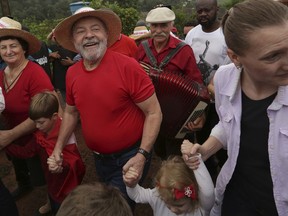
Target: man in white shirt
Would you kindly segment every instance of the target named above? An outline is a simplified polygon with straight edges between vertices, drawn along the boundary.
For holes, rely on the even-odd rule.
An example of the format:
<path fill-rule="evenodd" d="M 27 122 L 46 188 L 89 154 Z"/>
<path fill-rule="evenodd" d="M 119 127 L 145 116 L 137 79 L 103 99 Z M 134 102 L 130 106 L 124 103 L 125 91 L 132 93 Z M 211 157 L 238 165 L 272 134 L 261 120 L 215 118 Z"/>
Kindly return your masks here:
<path fill-rule="evenodd" d="M 227 48 L 222 30 L 220 26 L 220 22 L 217 17 L 217 13 L 219 9 L 217 4 L 217 0 L 196 0 L 196 6 L 197 18 L 199 25 L 198 25 L 189 31 L 184 41 L 191 46 L 193 50 L 198 66 L 201 71 L 205 84 L 208 85 L 218 67 L 224 64 L 230 63 L 227 56 Z"/>
<path fill-rule="evenodd" d="M 217 0 L 196 0 L 196 11 L 197 19 L 199 24 L 189 31 L 184 41 L 191 46 L 193 50 L 197 64 L 197 65 L 201 72 L 205 85 L 207 85 L 210 92 L 212 96 L 212 102 L 207 113 L 206 123 L 205 124 L 201 131 L 197 132 L 197 139 L 198 143 L 203 143 L 209 136 L 212 128 L 218 123 L 219 119 L 215 109 L 215 105 L 213 102 L 214 89 L 212 79 L 216 71 L 220 66 L 231 62 L 227 54 L 227 47 L 217 14 L 219 9 L 217 2 Z M 206 164 L 209 171 L 214 181 L 218 173 L 217 168 L 218 165 L 213 162 L 213 159 L 208 159 L 212 161 L 210 161 Z M 219 163 L 223 163 L 226 159 L 226 152 L 222 160 L 221 158 Z M 218 158 L 216 161 L 220 159 Z"/>

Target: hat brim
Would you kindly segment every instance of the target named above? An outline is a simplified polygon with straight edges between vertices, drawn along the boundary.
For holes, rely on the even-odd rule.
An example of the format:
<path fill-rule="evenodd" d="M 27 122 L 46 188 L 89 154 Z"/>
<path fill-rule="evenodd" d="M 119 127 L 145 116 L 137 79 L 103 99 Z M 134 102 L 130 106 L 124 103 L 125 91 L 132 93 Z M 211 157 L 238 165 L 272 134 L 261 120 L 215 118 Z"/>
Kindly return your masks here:
<path fill-rule="evenodd" d="M 72 34 L 72 28 L 75 23 L 80 19 L 81 19 L 85 17 L 94 17 L 102 21 L 106 26 L 108 35 L 107 44 L 108 47 L 115 43 L 119 38 L 122 28 L 122 24 L 120 19 L 113 11 L 101 9 L 96 10 L 84 12 L 72 15 L 69 17 L 65 19 L 57 25 L 54 31 L 55 36 L 58 43 L 63 47 L 74 52 L 78 52 L 75 48 L 73 41 Z"/>
<path fill-rule="evenodd" d="M 41 44 L 40 42 L 35 36 L 28 32 L 24 30 L 7 28 L 1 28 L 0 31 L 0 37 L 12 36 L 18 38 L 20 38 L 24 40 L 28 43 L 29 47 L 28 46 L 28 51 L 27 51 L 29 55 L 34 53 L 40 50 Z"/>
<path fill-rule="evenodd" d="M 129 37 L 135 40 L 136 41 L 137 40 L 149 38 L 151 37 L 151 33 L 149 31 L 148 33 L 140 35 L 130 35 Z"/>

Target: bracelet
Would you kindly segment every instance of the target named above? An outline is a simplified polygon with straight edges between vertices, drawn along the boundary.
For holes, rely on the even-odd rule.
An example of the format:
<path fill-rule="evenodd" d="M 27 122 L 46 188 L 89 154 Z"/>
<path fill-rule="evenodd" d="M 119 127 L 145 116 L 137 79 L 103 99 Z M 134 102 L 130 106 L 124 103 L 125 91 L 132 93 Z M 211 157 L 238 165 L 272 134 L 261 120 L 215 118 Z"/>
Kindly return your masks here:
<path fill-rule="evenodd" d="M 141 148 L 139 148 L 138 151 L 138 153 L 142 154 L 146 159 L 147 161 L 149 159 L 150 155 L 150 153 L 145 150 Z"/>

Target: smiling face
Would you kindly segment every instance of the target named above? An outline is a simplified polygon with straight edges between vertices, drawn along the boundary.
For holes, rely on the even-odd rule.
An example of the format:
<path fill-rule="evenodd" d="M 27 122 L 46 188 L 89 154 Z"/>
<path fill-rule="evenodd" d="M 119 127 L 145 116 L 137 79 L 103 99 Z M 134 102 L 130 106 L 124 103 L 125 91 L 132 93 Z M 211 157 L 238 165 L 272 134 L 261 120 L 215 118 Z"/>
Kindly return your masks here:
<path fill-rule="evenodd" d="M 107 48 L 107 36 L 108 38 L 107 32 L 104 25 L 99 19 L 92 17 L 87 17 L 81 19 L 74 24 L 73 29 L 73 39 L 74 45 L 75 47 L 82 56 L 84 60 L 92 61 L 96 61 L 100 59 L 104 54 Z"/>
<path fill-rule="evenodd" d="M 243 51 L 243 55 L 238 55 L 234 53 L 230 50 L 228 53 L 231 58 L 236 65 L 242 64 L 243 70 L 243 82 L 248 81 L 253 85 L 261 87 L 269 86 L 277 88 L 279 86 L 288 85 L 288 21 L 280 25 L 265 27 L 253 31 L 248 34 L 246 43 L 248 44 L 248 49 Z"/>
<path fill-rule="evenodd" d="M 0 53 L 1 57 L 8 65 L 11 64 L 16 64 L 20 62 L 24 59 L 25 59 L 25 52 L 22 46 L 17 39 L 6 39 L 0 41 Z"/>

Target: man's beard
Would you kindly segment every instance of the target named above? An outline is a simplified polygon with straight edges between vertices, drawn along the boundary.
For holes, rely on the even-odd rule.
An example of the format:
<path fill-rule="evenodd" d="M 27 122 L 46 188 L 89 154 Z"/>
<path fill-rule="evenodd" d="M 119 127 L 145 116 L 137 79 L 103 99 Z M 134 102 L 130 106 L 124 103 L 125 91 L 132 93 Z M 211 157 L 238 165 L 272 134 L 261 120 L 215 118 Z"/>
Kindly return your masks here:
<path fill-rule="evenodd" d="M 90 61 L 96 61 L 103 56 L 107 47 L 107 40 L 106 38 L 102 40 L 98 40 L 94 38 L 92 39 L 86 40 L 80 45 L 75 45 L 75 47 L 81 55 L 83 59 Z M 98 43 L 98 47 L 94 49 L 92 49 L 86 50 L 83 46 L 83 44 L 87 44 L 88 43 Z"/>
<path fill-rule="evenodd" d="M 217 14 L 215 14 L 210 20 L 209 18 L 207 22 L 201 22 L 201 20 L 198 20 L 198 23 L 202 26 L 208 28 L 212 26 L 215 22 L 217 18 Z"/>

